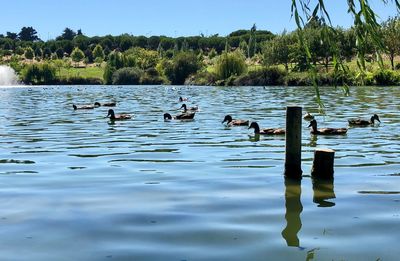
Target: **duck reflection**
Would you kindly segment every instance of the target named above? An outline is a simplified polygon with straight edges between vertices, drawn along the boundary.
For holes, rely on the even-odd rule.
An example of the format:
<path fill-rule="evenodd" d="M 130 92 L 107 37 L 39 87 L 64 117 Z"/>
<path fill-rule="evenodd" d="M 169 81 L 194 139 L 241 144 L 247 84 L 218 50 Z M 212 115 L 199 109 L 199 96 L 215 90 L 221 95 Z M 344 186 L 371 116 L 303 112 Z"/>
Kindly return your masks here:
<path fill-rule="evenodd" d="M 288 246 L 293 247 L 300 247 L 299 239 L 297 235 L 300 230 L 302 226 L 300 215 L 302 213 L 303 207 L 301 201 L 301 181 L 299 180 L 290 179 L 286 178 L 285 181 L 285 204 L 286 210 L 285 217 L 287 224 L 281 233 L 286 242 Z"/>
<path fill-rule="evenodd" d="M 328 199 L 332 199 L 336 198 L 334 191 L 334 186 L 333 179 L 325 180 L 327 179 L 321 179 L 313 178 L 313 202 L 319 205 L 317 206 L 320 207 L 331 207 L 336 206 L 334 202 L 327 201 Z"/>

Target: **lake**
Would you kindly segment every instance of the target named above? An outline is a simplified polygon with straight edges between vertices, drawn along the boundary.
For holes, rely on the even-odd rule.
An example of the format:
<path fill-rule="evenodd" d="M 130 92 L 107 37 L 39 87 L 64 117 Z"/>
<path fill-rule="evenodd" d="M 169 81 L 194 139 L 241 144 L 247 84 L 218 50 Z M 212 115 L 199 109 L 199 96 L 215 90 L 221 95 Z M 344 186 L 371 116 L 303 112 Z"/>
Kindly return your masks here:
<path fill-rule="evenodd" d="M 308 260 L 398 260 L 400 232 L 400 87 L 352 87 L 347 98 L 339 88 L 320 88 L 327 114 L 319 115 L 312 87 L 248 87 L 234 88 L 230 87 L 112 86 L 41 86 L 35 87 L 0 87 L 0 246 L 1 260 Z M 226 115 L 256 121 L 263 127 L 284 127 L 286 105 L 299 104 L 305 110 L 315 114 L 320 127 L 347 127 L 347 118 L 358 117 L 369 118 L 376 112 L 383 123 L 372 127 L 352 128 L 343 136 L 312 136 L 303 120 L 302 139 L 302 162 L 303 178 L 301 183 L 283 179 L 285 143 L 284 137 L 255 137 L 253 132 L 245 127 L 230 128 L 220 123 Z M 335 182 L 314 181 L 309 177 L 315 148 L 330 148 L 335 150 Z M 115 113 L 130 113 L 135 116 L 130 120 L 111 123 L 106 117 L 108 108 L 102 107 L 91 110 L 73 110 L 71 105 L 114 101 L 118 102 Z M 163 122 L 163 112 L 177 114 L 181 105 L 178 101 L 179 96 L 189 97 L 188 105 L 197 105 L 201 108 L 193 121 L 183 122 L 179 121 Z"/>

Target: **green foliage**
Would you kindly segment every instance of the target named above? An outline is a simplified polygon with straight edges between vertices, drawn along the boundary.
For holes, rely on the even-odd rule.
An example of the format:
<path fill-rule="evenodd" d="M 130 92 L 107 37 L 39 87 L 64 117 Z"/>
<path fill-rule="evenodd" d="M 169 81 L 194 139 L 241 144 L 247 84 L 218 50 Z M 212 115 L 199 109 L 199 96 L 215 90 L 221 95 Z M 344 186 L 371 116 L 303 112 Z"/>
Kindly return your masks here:
<path fill-rule="evenodd" d="M 199 61 L 198 63 L 197 56 L 192 52 L 180 52 L 174 56 L 171 62 L 167 62 L 163 64 L 164 73 L 168 78 L 172 84 L 179 85 L 183 84 L 188 76 L 197 72 L 200 68 Z"/>
<path fill-rule="evenodd" d="M 23 55 L 25 51 L 22 47 L 18 46 L 15 51 L 16 54 L 19 55 Z"/>
<path fill-rule="evenodd" d="M 158 62 L 159 60 L 159 56 L 157 52 L 158 51 L 148 50 L 138 47 L 134 47 L 125 52 L 126 57 L 130 57 L 131 61 L 129 61 L 135 65 L 130 65 L 132 66 L 136 66 L 143 70 L 146 70 L 150 68 L 154 68 Z"/>
<path fill-rule="evenodd" d="M 373 78 L 375 82 L 376 85 L 395 85 L 399 84 L 400 79 L 398 74 L 393 71 L 389 70 L 380 70 L 374 73 Z"/>
<path fill-rule="evenodd" d="M 251 71 L 244 75 L 239 76 L 238 78 L 234 80 L 234 85 L 239 86 L 257 86 L 280 85 L 284 85 L 285 82 L 284 79 L 286 75 L 286 72 L 279 69 L 280 68 L 273 67 L 269 67 L 267 68 L 263 68 L 259 70 Z"/>
<path fill-rule="evenodd" d="M 112 79 L 113 73 L 117 70 L 116 67 L 113 66 L 109 64 L 107 64 L 105 68 L 103 76 L 103 81 L 104 79 L 105 84 L 112 84 Z"/>
<path fill-rule="evenodd" d="M 97 44 L 93 50 L 93 56 L 96 61 L 96 62 L 103 61 L 105 56 L 104 51 L 101 45 L 99 44 Z"/>
<path fill-rule="evenodd" d="M 399 54 L 400 54 L 400 21 L 398 17 L 394 17 L 396 18 L 390 18 L 382 24 L 382 29 L 383 41 L 386 48 L 386 53 L 389 57 L 391 64 L 392 70 L 396 69 L 395 68 L 394 61 L 395 56 Z"/>
<path fill-rule="evenodd" d="M 36 41 L 40 40 L 37 35 L 37 31 L 32 27 L 22 27 L 20 33 L 18 34 L 18 38 L 22 41 Z"/>
<path fill-rule="evenodd" d="M 77 47 L 75 48 L 74 49 L 71 54 L 72 61 L 75 61 L 73 62 L 78 63 L 83 60 L 84 57 L 85 59 L 85 56 L 82 50 L 81 50 Z"/>
<path fill-rule="evenodd" d="M 26 65 L 26 66 L 22 71 L 22 79 L 24 83 L 29 84 L 52 84 L 56 77 L 56 68 L 48 63 L 44 63 L 42 64 L 36 64 Z"/>
<path fill-rule="evenodd" d="M 247 68 L 243 54 L 239 51 L 234 51 L 236 52 L 225 52 L 221 55 L 218 58 L 215 67 L 215 72 L 218 78 L 222 80 L 227 79 L 232 76 L 238 76 L 246 72 Z"/>
<path fill-rule="evenodd" d="M 69 28 L 65 28 L 61 36 L 57 37 L 57 40 L 69 40 L 69 41 L 73 40 L 76 35 L 76 32 Z"/>
<path fill-rule="evenodd" d="M 31 47 L 27 47 L 29 48 L 26 48 L 24 55 L 26 59 L 32 60 L 34 57 L 34 52 L 32 48 Z"/>
<path fill-rule="evenodd" d="M 64 50 L 62 48 L 58 48 L 55 53 L 56 53 L 57 57 L 60 59 L 62 59 L 64 55 Z"/>
<path fill-rule="evenodd" d="M 117 70 L 112 74 L 112 84 L 115 85 L 136 85 L 140 84 L 140 80 L 143 73 L 140 69 L 136 68 L 125 67 Z"/>

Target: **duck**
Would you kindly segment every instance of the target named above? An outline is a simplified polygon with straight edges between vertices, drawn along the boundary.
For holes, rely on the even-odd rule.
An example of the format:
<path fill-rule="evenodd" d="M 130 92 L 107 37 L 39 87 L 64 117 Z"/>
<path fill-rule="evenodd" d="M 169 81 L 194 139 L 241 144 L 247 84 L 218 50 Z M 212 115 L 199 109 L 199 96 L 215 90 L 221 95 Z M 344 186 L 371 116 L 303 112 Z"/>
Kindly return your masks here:
<path fill-rule="evenodd" d="M 108 111 L 108 115 L 105 117 L 109 117 L 111 121 L 120 120 L 124 120 L 133 118 L 132 117 L 132 116 L 128 114 L 115 114 L 114 110 L 113 109 L 109 109 Z"/>
<path fill-rule="evenodd" d="M 102 106 L 107 107 L 114 107 L 116 106 L 116 102 L 111 102 L 100 104 L 102 103 L 96 102 L 95 101 L 94 106 L 98 107 Z"/>
<path fill-rule="evenodd" d="M 311 120 L 309 126 L 307 127 L 312 127 L 311 131 L 310 132 L 311 134 L 320 135 L 342 135 L 347 133 L 348 129 L 346 128 L 322 128 L 318 129 L 317 126 L 317 122 L 314 118 L 314 120 Z"/>
<path fill-rule="evenodd" d="M 76 110 L 84 110 L 89 109 L 93 109 L 96 107 L 93 105 L 77 105 L 73 104 L 73 109 Z"/>
<path fill-rule="evenodd" d="M 235 119 L 235 120 L 230 116 L 232 115 L 226 115 L 223 120 L 222 123 L 227 122 L 227 125 L 230 126 L 248 126 L 249 124 L 249 120 L 245 120 Z"/>
<path fill-rule="evenodd" d="M 306 120 L 310 121 L 314 119 L 314 117 L 311 113 L 307 112 L 303 117 L 304 120 Z"/>
<path fill-rule="evenodd" d="M 276 128 L 272 128 L 262 129 L 260 131 L 260 128 L 257 122 L 252 122 L 249 127 L 248 129 L 254 128 L 254 134 L 259 135 L 283 135 L 286 133 L 285 130 L 285 129 Z"/>
<path fill-rule="evenodd" d="M 194 111 L 193 113 L 185 113 L 179 114 L 175 116 L 172 117 L 171 114 L 167 113 L 164 114 L 164 121 L 169 121 L 174 119 L 175 120 L 193 120 L 195 115 Z"/>
<path fill-rule="evenodd" d="M 188 98 L 184 97 L 179 96 L 181 97 L 179 97 L 179 102 L 188 101 Z"/>
<path fill-rule="evenodd" d="M 381 122 L 378 115 L 376 114 L 375 114 L 369 119 L 371 120 L 363 119 L 358 119 L 360 118 L 353 119 L 349 119 L 348 121 L 350 125 L 360 126 L 364 126 L 373 125 L 375 124 L 375 120 L 379 122 L 379 123 Z"/>
<path fill-rule="evenodd" d="M 187 106 L 186 104 L 182 104 L 181 108 L 179 109 L 182 109 L 183 107 L 184 111 L 184 112 L 191 111 L 198 111 L 198 106 L 192 107 L 187 107 Z"/>

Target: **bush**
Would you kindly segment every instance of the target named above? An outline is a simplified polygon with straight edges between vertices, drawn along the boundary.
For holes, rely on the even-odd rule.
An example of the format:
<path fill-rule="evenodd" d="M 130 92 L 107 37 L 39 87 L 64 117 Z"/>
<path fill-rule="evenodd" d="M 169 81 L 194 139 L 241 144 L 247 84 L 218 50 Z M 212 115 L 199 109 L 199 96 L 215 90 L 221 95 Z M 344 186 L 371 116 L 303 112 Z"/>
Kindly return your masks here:
<path fill-rule="evenodd" d="M 24 83 L 29 84 L 50 84 L 54 83 L 56 76 L 56 68 L 51 65 L 47 63 L 42 63 L 44 64 L 35 64 L 27 65 L 22 71 L 22 79 Z"/>
<path fill-rule="evenodd" d="M 117 85 L 136 85 L 140 84 L 140 80 L 143 73 L 140 69 L 136 68 L 127 67 L 125 68 L 119 69 L 115 71 L 112 75 L 112 84 Z"/>
<path fill-rule="evenodd" d="M 241 52 L 237 51 L 233 52 L 225 52 L 217 58 L 217 61 L 215 67 L 215 72 L 218 78 L 218 79 L 222 80 L 227 79 L 232 76 L 238 76 L 244 73 L 247 69 L 246 63 L 245 62 L 245 58 Z"/>
<path fill-rule="evenodd" d="M 252 71 L 251 71 L 245 75 L 240 76 L 235 80 L 233 84 L 237 86 L 258 86 L 279 85 L 284 85 L 285 81 L 284 82 L 284 78 L 286 75 L 285 71 L 279 69 L 279 68 L 274 67 L 270 67 L 268 68 L 264 68 L 260 70 Z"/>
<path fill-rule="evenodd" d="M 373 78 L 375 82 L 376 85 L 397 85 L 399 82 L 399 77 L 394 71 L 388 70 L 380 70 L 376 72 L 375 72 L 373 76 Z"/>
<path fill-rule="evenodd" d="M 185 81 L 188 76 L 197 72 L 200 68 L 199 61 L 198 63 L 197 57 L 194 53 L 188 52 L 181 52 L 176 55 L 171 62 L 162 62 L 162 66 L 165 74 L 171 82 L 173 84 L 178 85 L 182 85 Z"/>
<path fill-rule="evenodd" d="M 166 80 L 162 77 L 159 75 L 158 71 L 154 68 L 150 68 L 149 70 L 148 68 L 142 76 L 140 82 L 144 85 L 157 85 L 166 83 Z"/>
<path fill-rule="evenodd" d="M 200 72 L 187 78 L 185 82 L 185 85 L 192 85 L 205 86 L 216 85 L 216 79 L 217 81 L 216 75 L 207 71 L 202 71 L 204 72 Z"/>

